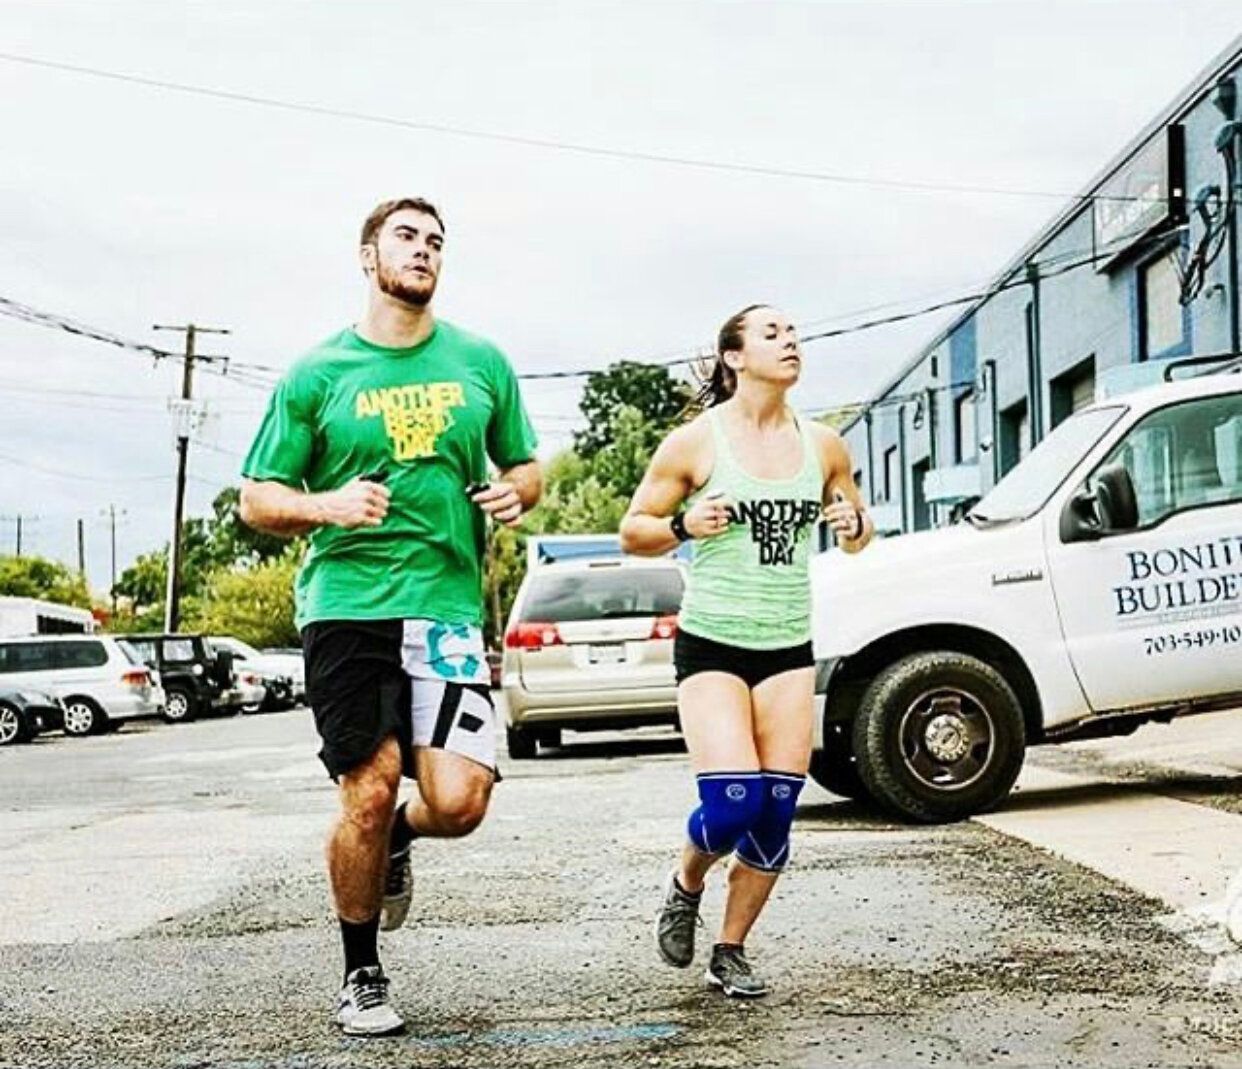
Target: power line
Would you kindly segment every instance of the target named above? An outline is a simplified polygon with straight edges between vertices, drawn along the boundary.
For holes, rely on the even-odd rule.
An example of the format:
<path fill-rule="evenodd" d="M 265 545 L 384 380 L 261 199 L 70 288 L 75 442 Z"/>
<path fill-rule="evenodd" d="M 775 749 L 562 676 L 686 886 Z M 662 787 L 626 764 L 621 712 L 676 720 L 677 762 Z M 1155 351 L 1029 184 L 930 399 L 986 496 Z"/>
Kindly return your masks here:
<path fill-rule="evenodd" d="M 967 184 L 915 182 L 897 179 L 737 163 L 693 157 L 618 148 L 512 134 L 445 123 L 412 120 L 348 109 L 268 97 L 246 92 L 199 85 L 10 53 L 0 53 L 0 61 L 266 108 L 471 139 L 550 150 L 597 158 L 649 163 L 712 171 L 921 193 L 942 193 L 1049 198 L 1068 201 L 1156 202 L 1165 199 L 1117 194 L 1072 194 L 1063 192 Z"/>

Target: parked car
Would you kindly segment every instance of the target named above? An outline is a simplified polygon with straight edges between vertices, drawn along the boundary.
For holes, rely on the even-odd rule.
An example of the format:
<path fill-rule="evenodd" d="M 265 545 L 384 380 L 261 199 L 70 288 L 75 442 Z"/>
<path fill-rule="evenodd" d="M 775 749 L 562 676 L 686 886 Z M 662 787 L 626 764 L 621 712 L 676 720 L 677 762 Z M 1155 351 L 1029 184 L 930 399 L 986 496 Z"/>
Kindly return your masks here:
<path fill-rule="evenodd" d="M 63 729 L 64 724 L 64 710 L 58 699 L 48 693 L 32 689 L 18 690 L 8 687 L 0 687 L 0 747 L 31 741 L 35 736 L 43 732 Z"/>
<path fill-rule="evenodd" d="M 210 636 L 209 640 L 213 648 L 229 650 L 241 675 L 251 674 L 265 690 L 265 696 L 260 699 L 260 707 L 265 710 L 275 710 L 289 708 L 305 700 L 304 662 L 300 650 L 296 655 L 261 652 L 243 641 L 229 636 Z M 258 711 L 247 705 L 247 711 Z"/>
<path fill-rule="evenodd" d="M 641 725 L 677 723 L 676 691 L 671 650 L 684 586 L 683 567 L 673 559 L 618 558 L 554 563 L 531 568 L 518 591 L 506 629 L 502 681 L 508 712 L 507 732 L 509 755 L 515 759 L 534 758 L 538 745 L 559 746 L 561 730 L 615 729 Z"/>
<path fill-rule="evenodd" d="M 489 671 L 489 685 L 492 690 L 499 690 L 501 686 L 503 667 L 503 653 L 489 646 L 485 651 L 485 655 Z"/>
<path fill-rule="evenodd" d="M 19 690 L 45 690 L 63 704 L 63 724 L 66 734 L 80 736 L 107 731 L 126 719 L 159 715 L 164 711 L 165 694 L 152 672 L 115 637 L 103 635 L 39 635 L 0 639 L 0 685 Z"/>
<path fill-rule="evenodd" d="M 927 823 L 960 819 L 997 805 L 1013 787 L 1028 746 L 1129 734 L 1146 722 L 1237 706 L 1242 700 L 1242 374 L 1226 371 L 1175 381 L 1087 406 L 1059 425 L 954 527 L 879 541 L 857 557 L 829 551 L 812 563 L 818 688 L 824 702 L 811 769 L 815 780 L 834 793 L 874 800 L 903 818 Z M 1172 362 L 1165 375 L 1198 362 Z"/>
<path fill-rule="evenodd" d="M 245 696 L 235 680 L 231 655 L 226 651 L 215 652 L 210 649 L 204 636 L 192 634 L 128 634 L 116 636 L 138 661 L 145 663 L 158 672 L 166 695 L 164 715 L 169 722 L 183 722 L 208 713 L 238 711 Z"/>

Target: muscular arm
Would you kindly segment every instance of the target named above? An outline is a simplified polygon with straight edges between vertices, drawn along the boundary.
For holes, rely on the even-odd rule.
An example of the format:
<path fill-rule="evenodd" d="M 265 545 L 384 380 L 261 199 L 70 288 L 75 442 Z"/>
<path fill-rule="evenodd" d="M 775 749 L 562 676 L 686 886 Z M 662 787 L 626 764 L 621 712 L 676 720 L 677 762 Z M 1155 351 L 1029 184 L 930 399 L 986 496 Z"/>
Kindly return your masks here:
<path fill-rule="evenodd" d="M 379 526 L 387 512 L 390 493 L 383 485 L 356 479 L 337 490 L 318 493 L 300 491 L 275 481 L 243 480 L 240 502 L 240 514 L 243 522 L 255 529 L 271 535 L 294 538 L 326 525 L 348 527 Z"/>

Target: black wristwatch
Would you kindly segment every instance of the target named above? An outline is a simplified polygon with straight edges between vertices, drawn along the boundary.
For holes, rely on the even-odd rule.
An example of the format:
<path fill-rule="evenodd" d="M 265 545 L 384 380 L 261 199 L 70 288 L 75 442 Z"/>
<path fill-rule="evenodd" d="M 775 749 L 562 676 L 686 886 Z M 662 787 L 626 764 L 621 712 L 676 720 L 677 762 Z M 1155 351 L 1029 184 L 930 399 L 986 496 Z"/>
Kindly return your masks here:
<path fill-rule="evenodd" d="M 685 512 L 678 512 L 672 516 L 670 523 L 670 528 L 672 533 L 680 543 L 690 540 L 693 536 L 688 531 L 686 527 L 685 516 Z"/>

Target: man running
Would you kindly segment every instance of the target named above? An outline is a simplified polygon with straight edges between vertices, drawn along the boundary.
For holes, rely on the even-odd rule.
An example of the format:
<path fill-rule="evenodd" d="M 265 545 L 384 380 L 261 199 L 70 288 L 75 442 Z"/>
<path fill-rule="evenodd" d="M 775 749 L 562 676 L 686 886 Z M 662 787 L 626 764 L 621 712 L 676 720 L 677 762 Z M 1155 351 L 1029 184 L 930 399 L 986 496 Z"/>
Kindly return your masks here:
<path fill-rule="evenodd" d="M 405 1025 L 390 1003 L 376 932 L 401 926 L 411 903 L 410 841 L 415 838 L 469 835 L 485 815 L 495 774 L 495 724 L 482 636 L 482 565 L 487 517 L 512 526 L 542 493 L 535 439 L 511 364 L 494 345 L 433 316 L 431 305 L 440 273 L 445 227 L 435 206 L 415 197 L 378 204 L 363 224 L 359 256 L 369 287 L 367 310 L 357 326 L 343 330 L 297 361 L 277 386 L 243 468 L 241 516 L 253 528 L 280 536 L 309 535 L 310 546 L 296 583 L 296 622 L 302 633 L 309 699 L 323 746 L 319 755 L 339 789 L 340 813 L 326 843 L 327 866 L 346 957 L 335 1022 L 350 1036 L 398 1034 Z M 402 772 L 418 781 L 412 798 L 395 807 Z M 500 472 L 489 482 L 488 458 Z"/>

